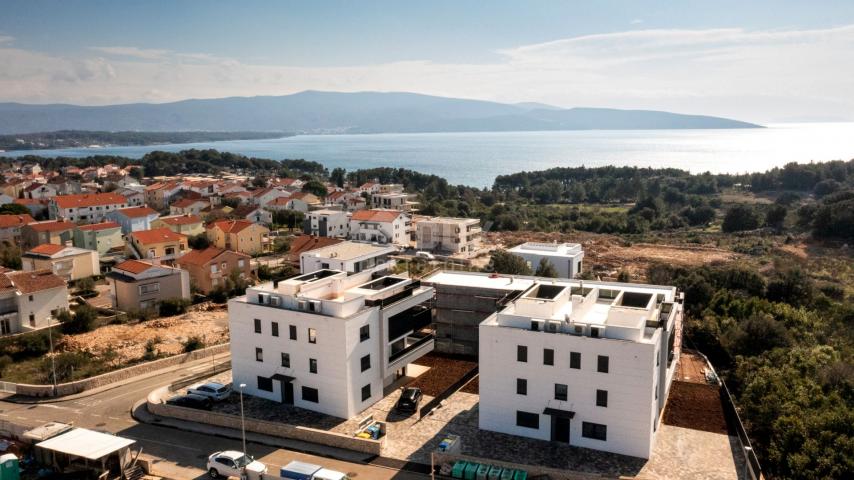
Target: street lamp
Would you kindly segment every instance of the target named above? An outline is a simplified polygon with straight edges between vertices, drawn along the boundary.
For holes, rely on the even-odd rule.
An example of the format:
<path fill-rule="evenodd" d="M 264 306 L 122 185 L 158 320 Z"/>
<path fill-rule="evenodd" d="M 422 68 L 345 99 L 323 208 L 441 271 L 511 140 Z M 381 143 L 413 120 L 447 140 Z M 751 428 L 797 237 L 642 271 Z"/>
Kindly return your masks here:
<path fill-rule="evenodd" d="M 242 441 L 242 445 L 243 449 L 244 457 L 246 457 L 247 453 L 246 448 L 245 425 L 244 409 L 243 402 L 243 391 L 247 384 L 242 383 L 239 384 L 240 394 L 240 407 L 241 419 Z M 244 461 L 246 463 L 247 458 L 245 458 Z M 244 472 L 245 470 L 245 465 L 244 466 Z"/>

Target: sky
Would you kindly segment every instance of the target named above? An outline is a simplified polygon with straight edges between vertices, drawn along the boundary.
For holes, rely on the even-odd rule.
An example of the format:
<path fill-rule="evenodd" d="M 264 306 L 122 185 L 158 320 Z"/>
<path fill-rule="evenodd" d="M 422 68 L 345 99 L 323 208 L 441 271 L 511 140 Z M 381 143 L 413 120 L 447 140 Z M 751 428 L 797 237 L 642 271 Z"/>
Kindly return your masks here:
<path fill-rule="evenodd" d="M 539 102 L 564 107 L 603 107 L 659 110 L 725 116 L 755 122 L 854 121 L 854 0 L 785 0 L 715 1 L 671 0 L 385 1 L 170 1 L 0 0 L 0 102 L 96 105 L 236 96 L 283 95 L 306 90 L 347 91 L 400 91 L 505 102 Z"/>

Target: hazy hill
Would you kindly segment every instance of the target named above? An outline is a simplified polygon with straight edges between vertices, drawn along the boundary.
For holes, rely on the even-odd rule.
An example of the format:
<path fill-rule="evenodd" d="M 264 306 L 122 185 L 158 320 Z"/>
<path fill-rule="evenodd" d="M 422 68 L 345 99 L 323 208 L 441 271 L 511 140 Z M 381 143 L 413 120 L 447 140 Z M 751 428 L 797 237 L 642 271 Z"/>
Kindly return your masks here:
<path fill-rule="evenodd" d="M 216 99 L 195 99 L 159 104 L 142 103 L 102 106 L 80 106 L 63 104 L 33 105 L 14 103 L 0 103 L 0 134 L 42 132 L 61 130 L 124 131 L 258 131 L 366 133 L 476 131 L 618 129 L 709 128 L 755 128 L 759 125 L 717 117 L 684 115 L 665 112 L 583 108 L 564 109 L 529 103 L 516 105 L 406 93 L 388 93 L 372 92 L 344 93 L 308 91 L 286 96 L 235 97 Z"/>

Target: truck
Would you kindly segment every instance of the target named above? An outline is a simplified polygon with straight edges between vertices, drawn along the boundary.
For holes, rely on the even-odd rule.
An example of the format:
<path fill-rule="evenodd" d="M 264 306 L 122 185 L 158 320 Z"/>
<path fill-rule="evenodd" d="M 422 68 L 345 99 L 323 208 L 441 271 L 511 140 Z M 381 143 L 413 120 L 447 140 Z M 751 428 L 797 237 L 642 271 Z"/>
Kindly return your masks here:
<path fill-rule="evenodd" d="M 318 465 L 297 461 L 292 461 L 281 468 L 279 476 L 284 479 L 299 480 L 350 480 L 346 474 L 332 470 L 324 468 Z"/>

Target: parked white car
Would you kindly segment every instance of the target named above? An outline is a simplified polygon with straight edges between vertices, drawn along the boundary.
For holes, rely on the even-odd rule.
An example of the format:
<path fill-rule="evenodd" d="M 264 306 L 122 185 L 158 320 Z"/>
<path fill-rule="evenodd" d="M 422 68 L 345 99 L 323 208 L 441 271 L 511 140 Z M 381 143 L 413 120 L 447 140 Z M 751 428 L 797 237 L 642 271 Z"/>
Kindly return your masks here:
<path fill-rule="evenodd" d="M 424 251 L 418 251 L 414 254 L 415 258 L 419 258 L 429 260 L 434 260 L 435 256 L 432 254 L 428 252 Z"/>
<path fill-rule="evenodd" d="M 210 382 L 192 387 L 186 392 L 189 394 L 194 394 L 210 398 L 215 401 L 221 401 L 226 399 L 232 394 L 232 388 L 230 384 L 226 385 L 215 382 Z"/>
<path fill-rule="evenodd" d="M 263 474 L 267 472 L 267 468 L 264 464 L 241 452 L 235 451 L 223 451 L 214 453 L 208 457 L 207 467 L 208 473 L 211 478 L 222 478 L 235 477 L 240 478 L 243 471 L 245 469 L 249 478 L 255 478 L 260 479 Z"/>

